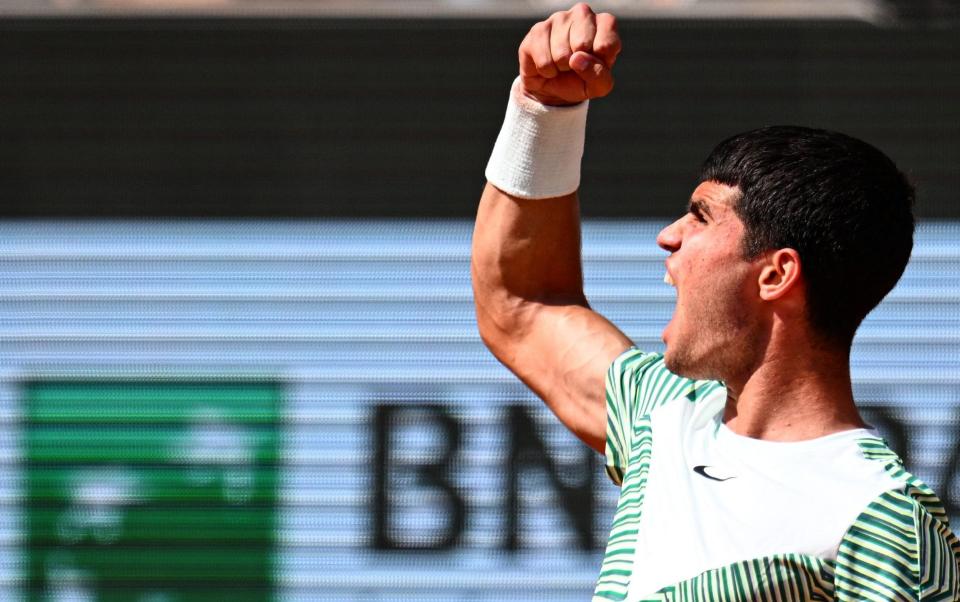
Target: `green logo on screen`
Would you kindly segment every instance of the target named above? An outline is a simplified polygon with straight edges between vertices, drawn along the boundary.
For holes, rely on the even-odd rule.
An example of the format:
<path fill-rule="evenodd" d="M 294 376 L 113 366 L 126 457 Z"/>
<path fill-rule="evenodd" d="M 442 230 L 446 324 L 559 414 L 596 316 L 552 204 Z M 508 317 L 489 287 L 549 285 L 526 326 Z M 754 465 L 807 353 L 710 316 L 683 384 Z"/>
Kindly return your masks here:
<path fill-rule="evenodd" d="M 169 602 L 207 599 L 268 600 L 273 598 L 273 555 L 276 538 L 278 434 L 281 389 L 276 383 L 125 381 L 39 381 L 26 384 L 24 436 L 28 574 L 26 588 L 30 600 L 143 600 Z"/>

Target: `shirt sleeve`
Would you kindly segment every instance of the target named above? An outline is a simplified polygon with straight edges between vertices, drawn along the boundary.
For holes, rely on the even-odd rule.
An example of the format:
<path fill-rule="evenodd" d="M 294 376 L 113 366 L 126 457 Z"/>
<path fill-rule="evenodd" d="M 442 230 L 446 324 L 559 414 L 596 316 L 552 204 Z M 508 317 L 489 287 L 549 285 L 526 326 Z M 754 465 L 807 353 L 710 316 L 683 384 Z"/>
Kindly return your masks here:
<path fill-rule="evenodd" d="M 839 546 L 835 576 L 836 596 L 837 601 L 951 601 L 960 600 L 960 543 L 947 524 L 938 519 L 920 501 L 903 491 L 890 491 L 881 495 L 868 506 L 844 537 Z"/>
<path fill-rule="evenodd" d="M 615 484 L 621 485 L 629 463 L 630 454 L 637 437 L 642 435 L 642 426 L 637 424 L 637 419 L 649 414 L 655 408 L 669 400 L 685 396 L 693 402 L 704 388 L 696 386 L 698 382 L 713 382 L 709 381 L 694 381 L 673 374 L 665 367 L 662 354 L 644 352 L 632 347 L 616 358 L 609 368 L 605 384 L 605 392 L 607 408 L 606 471 Z"/>

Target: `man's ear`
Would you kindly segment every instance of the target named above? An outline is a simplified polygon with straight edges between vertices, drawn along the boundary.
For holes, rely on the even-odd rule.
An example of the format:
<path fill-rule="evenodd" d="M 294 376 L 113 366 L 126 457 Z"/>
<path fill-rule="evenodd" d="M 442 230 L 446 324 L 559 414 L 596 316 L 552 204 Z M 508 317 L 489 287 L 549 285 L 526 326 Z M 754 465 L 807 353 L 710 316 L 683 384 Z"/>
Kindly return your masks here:
<path fill-rule="evenodd" d="M 799 285 L 801 273 L 801 264 L 799 254 L 796 250 L 789 248 L 784 248 L 769 252 L 763 262 L 758 280 L 760 298 L 769 301 L 781 298 Z"/>

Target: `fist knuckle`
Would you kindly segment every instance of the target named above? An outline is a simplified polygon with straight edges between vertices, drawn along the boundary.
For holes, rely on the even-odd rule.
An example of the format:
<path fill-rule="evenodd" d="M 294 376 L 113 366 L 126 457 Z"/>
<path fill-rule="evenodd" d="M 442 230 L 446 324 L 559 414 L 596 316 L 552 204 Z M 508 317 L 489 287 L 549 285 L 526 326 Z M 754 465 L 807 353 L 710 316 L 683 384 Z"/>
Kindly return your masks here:
<path fill-rule="evenodd" d="M 552 77 L 556 75 L 556 69 L 552 59 L 540 57 L 535 62 L 536 68 L 539 74 L 545 77 Z"/>
<path fill-rule="evenodd" d="M 572 7 L 569 12 L 574 15 L 583 17 L 588 16 L 593 14 L 593 9 L 585 2 L 579 2 Z"/>
<path fill-rule="evenodd" d="M 597 42 L 594 46 L 595 51 L 604 55 L 613 53 L 618 52 L 618 45 L 615 41 L 606 39 Z"/>

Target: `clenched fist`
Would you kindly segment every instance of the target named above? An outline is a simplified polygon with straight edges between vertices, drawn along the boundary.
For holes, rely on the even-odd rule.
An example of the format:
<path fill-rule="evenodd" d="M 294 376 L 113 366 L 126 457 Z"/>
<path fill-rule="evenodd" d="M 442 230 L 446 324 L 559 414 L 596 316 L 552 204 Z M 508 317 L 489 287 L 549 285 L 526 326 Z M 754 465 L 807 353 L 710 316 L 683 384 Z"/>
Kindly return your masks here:
<path fill-rule="evenodd" d="M 579 3 L 569 10 L 555 13 L 532 27 L 519 47 L 519 64 L 523 93 L 547 105 L 568 105 L 607 95 L 613 88 L 612 67 L 621 49 L 621 42 L 616 29 L 616 19 L 609 13 L 595 14 L 587 4 Z"/>

